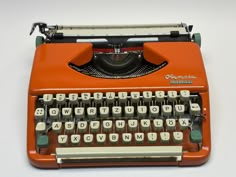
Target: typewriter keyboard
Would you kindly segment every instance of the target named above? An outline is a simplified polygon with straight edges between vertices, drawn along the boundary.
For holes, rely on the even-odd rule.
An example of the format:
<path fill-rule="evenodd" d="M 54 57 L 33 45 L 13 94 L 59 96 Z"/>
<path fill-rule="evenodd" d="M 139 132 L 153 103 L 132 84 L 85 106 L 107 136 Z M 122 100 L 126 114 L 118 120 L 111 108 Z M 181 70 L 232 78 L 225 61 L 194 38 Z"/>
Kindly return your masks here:
<path fill-rule="evenodd" d="M 202 122 L 201 98 L 199 94 L 195 93 L 191 93 L 187 90 L 171 91 L 166 92 L 162 91 L 150 92 L 152 91 L 134 92 L 118 92 L 74 93 L 66 94 L 62 93 L 54 94 L 46 94 L 39 96 L 36 101 L 36 106 L 34 114 L 35 118 L 36 144 L 39 154 L 54 154 L 67 156 L 71 153 L 76 154 L 73 147 L 80 148 L 80 153 L 88 153 L 94 146 L 100 154 L 106 153 L 101 150 L 105 147 L 108 152 L 123 154 L 127 151 L 134 152 L 135 147 L 135 153 L 153 153 L 153 147 L 159 147 L 158 153 L 163 151 L 163 147 L 171 152 L 181 151 L 198 151 L 202 141 L 201 120 Z"/>

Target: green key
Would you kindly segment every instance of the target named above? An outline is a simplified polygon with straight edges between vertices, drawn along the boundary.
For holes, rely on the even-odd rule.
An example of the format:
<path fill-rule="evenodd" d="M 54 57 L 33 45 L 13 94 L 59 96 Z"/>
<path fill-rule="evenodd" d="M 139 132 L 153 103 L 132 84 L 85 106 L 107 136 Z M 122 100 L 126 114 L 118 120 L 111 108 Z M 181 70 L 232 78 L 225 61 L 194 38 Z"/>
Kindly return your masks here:
<path fill-rule="evenodd" d="M 192 130 L 190 134 L 190 139 L 192 143 L 201 143 L 202 141 L 202 135 L 200 130 Z"/>
<path fill-rule="evenodd" d="M 41 148 L 45 148 L 48 147 L 49 141 L 48 136 L 46 135 L 38 135 L 37 138 L 37 147 Z"/>

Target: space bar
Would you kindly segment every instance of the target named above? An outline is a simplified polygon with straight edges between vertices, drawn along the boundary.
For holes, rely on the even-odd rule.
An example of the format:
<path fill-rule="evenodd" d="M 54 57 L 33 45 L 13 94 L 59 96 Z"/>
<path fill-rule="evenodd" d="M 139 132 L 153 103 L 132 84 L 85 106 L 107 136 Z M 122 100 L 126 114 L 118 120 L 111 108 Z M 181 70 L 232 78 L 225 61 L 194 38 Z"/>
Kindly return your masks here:
<path fill-rule="evenodd" d="M 124 161 L 135 161 L 144 160 L 144 159 L 148 161 L 181 161 L 182 157 L 182 146 L 130 146 L 126 147 L 122 146 L 124 147 L 66 147 L 56 148 L 56 153 L 57 163 L 76 162 L 94 162 L 92 161 L 101 162 Z"/>

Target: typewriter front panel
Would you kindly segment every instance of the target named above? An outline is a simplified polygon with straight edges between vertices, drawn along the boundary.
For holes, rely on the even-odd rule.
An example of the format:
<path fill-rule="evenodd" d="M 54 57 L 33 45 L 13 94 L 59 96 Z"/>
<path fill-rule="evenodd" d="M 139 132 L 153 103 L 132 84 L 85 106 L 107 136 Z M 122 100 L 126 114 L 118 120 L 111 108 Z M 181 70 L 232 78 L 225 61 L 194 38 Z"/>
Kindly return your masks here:
<path fill-rule="evenodd" d="M 208 89 L 206 76 L 202 59 L 199 47 L 195 43 L 185 42 L 178 42 L 174 43 L 168 42 L 163 42 L 161 43 L 145 43 L 143 49 L 144 58 L 151 63 L 160 63 L 164 61 L 168 63 L 165 66 L 154 72 L 139 77 L 127 78 L 111 78 L 113 79 L 96 77 L 83 74 L 73 69 L 69 66 L 70 62 L 77 60 L 81 64 L 90 61 L 93 54 L 93 49 L 91 44 L 44 44 L 38 47 L 35 56 L 35 60 L 33 66 L 29 91 L 33 94 L 38 92 L 38 91 L 47 93 L 50 92 L 55 92 L 55 90 L 60 90 L 66 92 L 71 92 L 71 90 L 77 91 L 90 89 L 95 91 L 98 90 L 111 90 L 115 89 L 120 90 L 133 89 L 133 88 L 142 90 L 148 88 L 154 90 L 158 88 L 166 90 L 170 90 L 172 88 L 178 89 L 185 88 L 190 90 L 207 91 Z"/>
<path fill-rule="evenodd" d="M 144 58 L 150 62 L 156 64 L 166 61 L 166 66 L 147 75 L 131 78 L 119 78 L 114 79 L 94 77 L 77 72 L 68 65 L 72 61 L 79 65 L 89 62 L 93 54 L 92 44 L 44 44 L 38 47 L 35 57 L 29 90 L 28 141 L 28 154 L 35 166 L 49 168 L 79 166 L 116 166 L 126 165 L 130 166 L 145 165 L 197 165 L 203 163 L 207 160 L 210 150 L 209 104 L 208 87 L 203 64 L 199 48 L 195 43 L 183 42 L 172 43 L 165 42 L 161 43 L 146 43 L 142 49 Z"/>

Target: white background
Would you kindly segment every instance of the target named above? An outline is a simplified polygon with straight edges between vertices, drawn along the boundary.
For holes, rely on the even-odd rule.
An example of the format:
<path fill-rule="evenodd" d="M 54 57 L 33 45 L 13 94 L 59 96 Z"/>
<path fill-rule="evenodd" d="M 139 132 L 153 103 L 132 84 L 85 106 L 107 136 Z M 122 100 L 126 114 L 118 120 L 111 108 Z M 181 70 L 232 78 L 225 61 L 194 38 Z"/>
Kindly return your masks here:
<path fill-rule="evenodd" d="M 227 1 L 210 0 L 206 1 L 193 0 L 175 1 L 166 0 L 156 1 L 141 0 L 129 1 L 119 0 L 115 1 L 107 0 L 94 1 L 90 0 L 84 1 L 48 1 L 44 0 L 36 1 L 12 1 L 0 1 L 0 92 L 0 118 L 1 122 L 0 129 L 0 176 L 39 176 L 43 177 L 76 176 L 100 176 L 104 177 L 109 176 L 119 177 L 132 176 L 140 177 L 149 176 L 182 176 L 197 176 L 235 176 L 236 122 L 235 110 L 236 90 L 235 84 L 236 64 L 236 47 L 235 43 L 236 37 L 235 21 L 236 17 L 236 1 L 231 0 Z M 212 140 L 212 151 L 210 160 L 204 165 L 199 167 L 165 167 L 99 168 L 66 169 L 56 170 L 42 170 L 32 167 L 28 162 L 26 154 L 26 134 L 27 112 L 27 92 L 32 63 L 35 49 L 35 37 L 37 33 L 30 37 L 29 34 L 31 24 L 37 21 L 42 21 L 51 24 L 85 25 L 86 24 L 142 24 L 184 22 L 194 25 L 194 32 L 201 32 L 202 38 L 202 52 L 208 77 L 210 88 Z"/>

